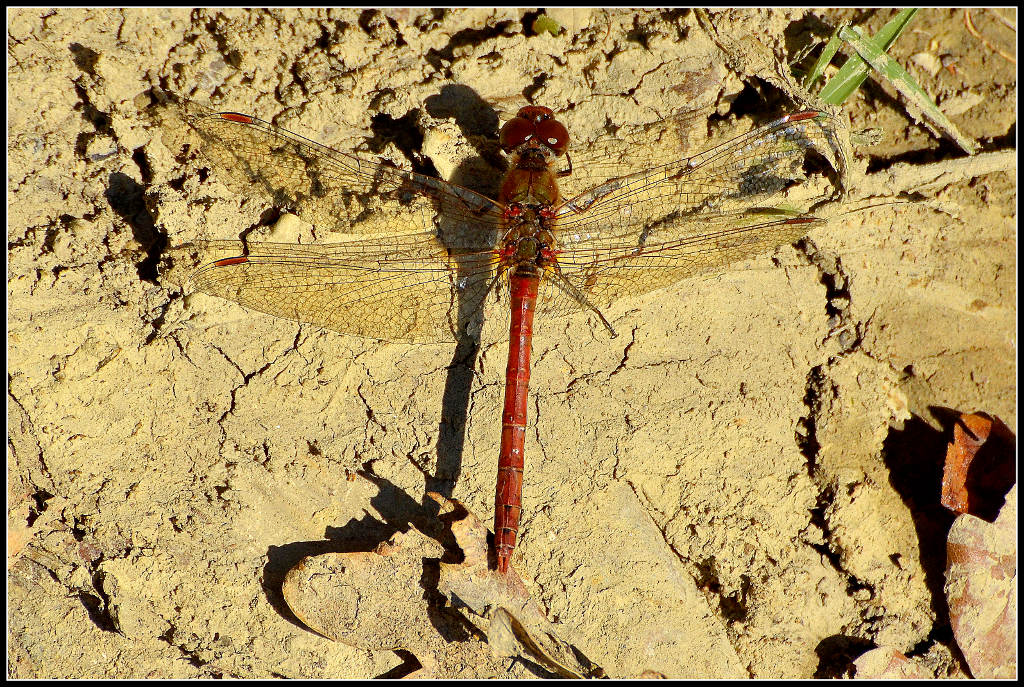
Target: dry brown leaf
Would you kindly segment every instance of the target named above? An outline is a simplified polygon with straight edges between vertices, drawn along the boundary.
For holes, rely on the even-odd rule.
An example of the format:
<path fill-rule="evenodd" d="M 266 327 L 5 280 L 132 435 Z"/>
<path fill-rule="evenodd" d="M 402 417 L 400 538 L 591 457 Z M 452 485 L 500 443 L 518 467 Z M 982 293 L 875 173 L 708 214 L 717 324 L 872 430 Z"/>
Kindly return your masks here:
<path fill-rule="evenodd" d="M 865 652 L 853 662 L 856 670 L 855 677 L 862 679 L 927 679 L 933 677 L 929 672 L 897 650 L 887 647 L 881 647 Z"/>
<path fill-rule="evenodd" d="M 960 513 L 968 513 L 992 522 L 1003 505 L 1003 496 L 1014 482 L 1014 468 L 1015 436 L 998 418 L 991 418 L 981 413 L 963 414 L 954 426 L 954 440 L 948 446 L 944 468 L 941 502 L 948 508 Z"/>
<path fill-rule="evenodd" d="M 1016 674 L 1017 606 L 1016 522 L 1017 518 L 1016 486 L 1006 496 L 1006 503 L 995 522 L 991 524 L 968 514 L 962 515 L 954 521 L 947 542 L 946 592 L 954 635 L 975 678 L 1013 678 Z"/>
<path fill-rule="evenodd" d="M 554 626 L 531 596 L 512 566 L 505 575 L 488 566 L 488 530 L 474 515 L 459 504 L 436 494 L 430 495 L 449 511 L 456 509 L 463 517 L 451 523 L 451 529 L 465 557 L 460 563 L 441 563 L 441 574 L 438 586 L 440 591 L 466 606 L 478 616 L 488 619 L 487 634 L 489 643 L 495 652 L 507 656 L 520 656 L 539 663 L 551 672 L 564 677 L 601 677 L 605 671 L 592 663 L 574 646 L 558 637 Z"/>

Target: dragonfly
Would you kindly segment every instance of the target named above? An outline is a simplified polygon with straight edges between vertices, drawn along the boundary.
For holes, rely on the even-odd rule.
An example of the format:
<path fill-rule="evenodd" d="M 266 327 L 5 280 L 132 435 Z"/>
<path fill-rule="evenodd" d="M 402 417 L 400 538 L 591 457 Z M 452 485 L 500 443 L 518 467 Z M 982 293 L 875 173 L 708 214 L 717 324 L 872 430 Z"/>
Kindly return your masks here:
<path fill-rule="evenodd" d="M 305 245 L 241 240 L 194 241 L 175 248 L 175 255 L 197 269 L 189 276 L 193 288 L 262 312 L 346 334 L 382 340 L 429 343 L 458 342 L 481 318 L 488 296 L 500 300 L 508 317 L 509 345 L 495 496 L 493 566 L 505 575 L 516 545 L 521 515 L 531 346 L 535 318 L 585 311 L 613 337 L 616 331 L 601 310 L 619 299 L 637 296 L 795 241 L 825 220 L 773 204 L 804 179 L 809 157 L 823 158 L 840 174 L 846 170 L 846 153 L 834 115 L 813 109 L 792 113 L 692 156 L 672 147 L 650 157 L 658 163 L 641 170 L 623 170 L 614 153 L 594 156 L 588 165 L 572 160 L 569 132 L 550 107 L 526 105 L 500 128 L 498 142 L 508 161 L 495 198 L 367 155 L 335 150 L 245 113 L 212 111 L 184 99 L 165 103 L 162 140 L 176 154 L 188 148 L 202 154 L 231 190 L 291 211 L 337 241 Z M 699 118 L 687 112 L 661 122 L 662 130 L 693 125 Z M 583 190 L 563 193 L 563 181 L 570 178 Z"/>

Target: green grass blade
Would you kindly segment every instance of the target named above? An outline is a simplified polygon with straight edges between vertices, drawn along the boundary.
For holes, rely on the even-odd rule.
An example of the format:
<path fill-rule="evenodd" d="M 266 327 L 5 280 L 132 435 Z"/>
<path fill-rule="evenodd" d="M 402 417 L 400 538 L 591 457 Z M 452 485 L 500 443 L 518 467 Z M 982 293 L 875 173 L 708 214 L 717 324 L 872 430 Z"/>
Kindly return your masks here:
<path fill-rule="evenodd" d="M 840 105 L 860 87 L 872 69 L 889 81 L 906 100 L 912 115 L 916 112 L 969 154 L 974 154 L 976 147 L 975 143 L 961 134 L 954 124 L 940 111 L 934 102 L 906 70 L 886 53 L 888 49 L 904 29 L 918 10 L 913 8 L 902 10 L 873 37 L 864 37 L 857 29 L 850 27 L 840 27 L 830 39 L 822 56 L 831 59 L 835 52 L 837 37 L 848 43 L 856 52 L 824 87 L 818 97 L 830 104 Z M 816 79 L 825 68 L 820 57 L 810 75 Z"/>
<path fill-rule="evenodd" d="M 808 73 L 804 81 L 804 87 L 809 90 L 823 76 L 826 69 L 838 51 L 842 41 L 839 35 L 840 28 L 837 28 L 832 34 L 818 59 Z"/>
<path fill-rule="evenodd" d="M 869 66 L 858 48 L 854 46 L 858 54 L 851 56 L 833 78 L 828 82 L 819 95 L 826 103 L 840 105 L 859 88 L 870 72 Z M 880 30 L 873 39 L 865 39 L 854 29 L 842 27 L 837 32 L 840 38 L 852 43 L 851 37 L 855 36 L 862 41 L 861 46 L 875 54 L 879 52 L 884 54 L 908 24 L 918 10 L 914 7 L 901 11 Z M 832 45 L 832 38 L 828 43 Z"/>
<path fill-rule="evenodd" d="M 847 39 L 861 57 L 865 59 L 871 67 L 888 80 L 906 100 L 912 115 L 917 111 L 925 119 L 969 154 L 974 154 L 976 150 L 974 142 L 962 135 L 956 127 L 939 109 L 928 95 L 904 69 L 900 64 L 870 42 L 863 39 L 858 34 Z"/>

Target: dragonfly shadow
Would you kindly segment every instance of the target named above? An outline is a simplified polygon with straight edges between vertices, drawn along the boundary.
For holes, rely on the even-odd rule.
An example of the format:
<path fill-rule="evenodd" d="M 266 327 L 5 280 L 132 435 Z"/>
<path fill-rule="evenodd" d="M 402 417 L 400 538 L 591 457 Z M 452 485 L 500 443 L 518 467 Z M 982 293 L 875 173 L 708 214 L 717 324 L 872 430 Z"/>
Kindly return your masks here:
<path fill-rule="evenodd" d="M 406 532 L 413 527 L 428 537 L 437 541 L 448 551 L 459 551 L 449 524 L 439 519 L 433 509 L 419 503 L 405 491 L 388 480 L 367 470 L 357 473 L 378 487 L 378 493 L 369 502 L 375 514 L 366 513 L 362 518 L 351 520 L 342 527 L 327 527 L 322 540 L 300 541 L 268 548 L 266 565 L 263 570 L 262 587 L 267 600 L 280 616 L 297 627 L 315 632 L 299 619 L 287 604 L 282 590 L 286 575 L 305 558 L 333 553 L 370 552 L 400 532 Z M 438 595 L 436 571 L 424 574 L 423 586 L 428 598 Z M 444 623 L 434 622 L 445 636 L 458 636 L 460 631 L 457 623 L 450 618 Z"/>
<path fill-rule="evenodd" d="M 465 221 L 446 218 L 442 210 L 440 233 L 442 242 L 456 254 L 458 289 L 456 347 L 448 369 L 442 400 L 442 408 L 437 447 L 438 462 L 435 476 L 427 480 L 426 489 L 450 497 L 461 472 L 469 403 L 475 366 L 480 347 L 480 334 L 489 277 L 481 274 L 478 261 L 460 261 L 457 256 L 462 250 L 493 250 L 499 237 L 495 234 L 482 231 L 473 236 L 465 236 L 466 230 L 472 231 Z M 492 198 L 496 197 L 503 171 L 497 140 L 499 118 L 497 112 L 469 87 L 461 85 L 445 85 L 439 93 L 426 99 L 426 109 L 431 116 L 453 118 L 466 139 L 473 142 L 477 155 L 462 162 L 447 180 Z M 423 505 L 436 510 L 436 502 L 426 498 Z"/>
<path fill-rule="evenodd" d="M 478 95 L 471 87 L 460 84 L 448 84 L 441 88 L 437 95 L 429 96 L 425 99 L 425 109 L 434 118 L 452 118 L 459 127 L 464 137 L 471 140 L 479 136 L 485 136 L 497 141 L 500 116 L 490 103 Z M 459 183 L 456 179 L 451 179 L 455 183 Z"/>
<path fill-rule="evenodd" d="M 167 235 L 157 226 L 155 218 L 146 202 L 146 179 L 142 185 L 119 171 L 109 175 L 105 197 L 112 210 L 130 226 L 135 240 L 145 252 L 145 257 L 136 266 L 140 280 L 156 283 L 157 278 L 157 265 L 167 244 Z M 133 157 L 143 168 L 148 168 L 148 164 L 138 151 Z"/>
<path fill-rule="evenodd" d="M 443 395 L 437 447 L 438 458 L 436 475 L 426 483 L 426 491 L 435 491 L 447 497 L 452 496 L 452 490 L 460 475 L 471 389 L 477 357 L 480 347 L 480 335 L 483 325 L 483 314 L 488 275 L 482 274 L 470 260 L 466 262 L 454 257 L 457 268 L 455 278 L 460 287 L 456 289 L 456 347 L 448 367 Z M 425 498 L 424 505 L 434 504 L 431 500 Z M 461 238 L 457 238 L 460 245 L 466 245 Z M 485 250 L 491 247 L 485 245 L 478 248 Z M 441 235 L 446 236 L 442 227 Z"/>
<path fill-rule="evenodd" d="M 461 473 L 462 460 L 465 444 L 465 436 L 470 394 L 475 365 L 479 349 L 479 334 L 471 335 L 467 333 L 460 336 L 454 355 L 449 365 L 442 400 L 442 411 L 437 444 L 437 467 L 435 477 L 427 479 L 426 492 L 434 491 L 450 498 Z M 428 506 L 435 503 L 425 496 L 424 505 Z"/>

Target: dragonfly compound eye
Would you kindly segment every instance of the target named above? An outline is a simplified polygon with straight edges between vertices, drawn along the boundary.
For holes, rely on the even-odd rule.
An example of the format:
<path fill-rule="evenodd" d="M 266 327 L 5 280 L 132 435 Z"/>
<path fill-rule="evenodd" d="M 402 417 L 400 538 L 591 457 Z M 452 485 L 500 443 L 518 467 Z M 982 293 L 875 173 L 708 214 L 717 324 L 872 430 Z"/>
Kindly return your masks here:
<path fill-rule="evenodd" d="M 499 135 L 499 142 L 504 152 L 509 153 L 521 146 L 531 139 L 535 133 L 535 123 L 526 118 L 517 116 L 506 123 L 502 128 Z"/>
<path fill-rule="evenodd" d="M 536 128 L 536 134 L 540 141 L 553 151 L 556 156 L 560 156 L 566 152 L 569 142 L 569 133 L 564 125 L 554 119 L 546 119 L 537 123 Z"/>

